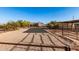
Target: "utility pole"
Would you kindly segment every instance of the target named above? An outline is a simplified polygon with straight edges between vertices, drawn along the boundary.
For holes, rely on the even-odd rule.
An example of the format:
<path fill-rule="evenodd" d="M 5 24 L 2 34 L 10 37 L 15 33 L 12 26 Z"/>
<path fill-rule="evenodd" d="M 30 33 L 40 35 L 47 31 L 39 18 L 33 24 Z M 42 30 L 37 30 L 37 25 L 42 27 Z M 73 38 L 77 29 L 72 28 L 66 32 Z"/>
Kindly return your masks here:
<path fill-rule="evenodd" d="M 74 21 L 74 17 L 73 15 L 73 19 Z"/>

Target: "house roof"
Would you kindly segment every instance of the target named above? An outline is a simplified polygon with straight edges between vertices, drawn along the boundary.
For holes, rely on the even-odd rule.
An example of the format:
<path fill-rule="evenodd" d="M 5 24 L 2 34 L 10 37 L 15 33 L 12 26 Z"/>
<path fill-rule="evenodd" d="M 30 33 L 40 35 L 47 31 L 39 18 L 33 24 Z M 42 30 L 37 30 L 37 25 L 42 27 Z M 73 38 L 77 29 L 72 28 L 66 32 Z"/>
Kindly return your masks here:
<path fill-rule="evenodd" d="M 79 22 L 79 19 L 76 20 L 64 21 L 60 23 L 75 23 Z"/>

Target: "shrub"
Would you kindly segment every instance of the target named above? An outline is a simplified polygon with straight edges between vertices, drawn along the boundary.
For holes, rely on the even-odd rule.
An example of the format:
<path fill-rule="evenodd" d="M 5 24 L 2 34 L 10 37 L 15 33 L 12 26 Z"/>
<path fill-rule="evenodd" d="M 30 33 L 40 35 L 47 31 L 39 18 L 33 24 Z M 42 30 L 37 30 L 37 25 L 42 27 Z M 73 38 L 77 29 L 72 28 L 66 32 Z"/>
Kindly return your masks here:
<path fill-rule="evenodd" d="M 0 24 L 0 28 L 4 30 L 4 31 L 8 30 L 6 31 L 15 30 L 16 30 L 21 27 L 23 28 L 29 26 L 31 23 L 28 21 L 22 20 L 17 21 L 15 22 L 16 21 L 11 21 L 5 24 L 1 25 Z"/>
<path fill-rule="evenodd" d="M 59 26 L 57 22 L 52 21 L 48 23 L 47 26 L 47 27 L 51 29 L 53 28 L 56 29 L 54 28 L 59 28 Z"/>

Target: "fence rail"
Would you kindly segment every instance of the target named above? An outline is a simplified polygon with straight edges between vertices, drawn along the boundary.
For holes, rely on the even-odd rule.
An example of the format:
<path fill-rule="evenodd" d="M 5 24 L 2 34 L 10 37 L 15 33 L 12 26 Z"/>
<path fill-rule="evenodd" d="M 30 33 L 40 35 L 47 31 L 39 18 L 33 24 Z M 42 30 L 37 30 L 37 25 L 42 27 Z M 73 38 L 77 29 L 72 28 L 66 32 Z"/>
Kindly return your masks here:
<path fill-rule="evenodd" d="M 55 46 L 47 44 L 42 44 L 30 43 L 22 44 L 24 43 L 14 43 L 4 42 L 0 42 L 0 44 L 4 44 L 11 45 L 15 45 L 28 46 L 32 46 L 39 47 L 43 47 L 56 48 L 60 48 L 65 50 L 66 51 L 71 51 L 71 48 L 68 46 Z"/>

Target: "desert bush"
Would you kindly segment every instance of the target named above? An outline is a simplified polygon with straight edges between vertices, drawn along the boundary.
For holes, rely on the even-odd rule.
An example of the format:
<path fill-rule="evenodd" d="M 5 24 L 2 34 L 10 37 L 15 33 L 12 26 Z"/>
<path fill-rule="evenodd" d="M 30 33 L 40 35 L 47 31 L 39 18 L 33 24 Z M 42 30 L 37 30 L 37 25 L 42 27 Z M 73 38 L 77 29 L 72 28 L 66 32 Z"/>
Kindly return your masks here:
<path fill-rule="evenodd" d="M 47 27 L 51 29 L 54 28 L 52 29 L 59 28 L 59 26 L 57 22 L 53 21 L 52 21 L 48 23 L 47 26 Z"/>
<path fill-rule="evenodd" d="M 27 27 L 31 24 L 31 22 L 23 20 L 21 20 L 17 21 L 17 22 L 19 26 L 20 27 L 24 27 L 22 28 Z"/>
<path fill-rule="evenodd" d="M 19 20 L 19 21 L 14 22 L 16 21 L 10 21 L 5 24 L 1 25 L 0 24 L 0 28 L 4 30 L 4 31 L 17 30 L 19 28 L 23 28 L 29 26 L 31 23 L 28 21 L 23 20 Z"/>

